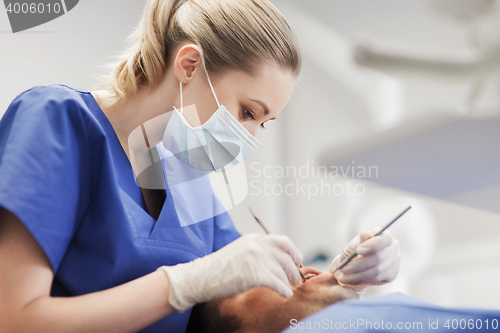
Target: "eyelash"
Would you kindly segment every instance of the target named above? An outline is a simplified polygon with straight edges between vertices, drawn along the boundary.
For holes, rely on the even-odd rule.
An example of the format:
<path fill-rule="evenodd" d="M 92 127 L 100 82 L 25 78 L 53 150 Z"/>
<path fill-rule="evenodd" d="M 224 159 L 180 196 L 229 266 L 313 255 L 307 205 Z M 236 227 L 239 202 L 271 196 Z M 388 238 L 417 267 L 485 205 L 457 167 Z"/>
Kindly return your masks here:
<path fill-rule="evenodd" d="M 243 118 L 247 118 L 249 117 L 255 120 L 254 116 L 255 117 L 253 112 L 252 112 L 248 109 L 247 108 L 243 108 Z M 264 123 L 263 123 L 259 126 L 264 129 L 265 129 Z"/>

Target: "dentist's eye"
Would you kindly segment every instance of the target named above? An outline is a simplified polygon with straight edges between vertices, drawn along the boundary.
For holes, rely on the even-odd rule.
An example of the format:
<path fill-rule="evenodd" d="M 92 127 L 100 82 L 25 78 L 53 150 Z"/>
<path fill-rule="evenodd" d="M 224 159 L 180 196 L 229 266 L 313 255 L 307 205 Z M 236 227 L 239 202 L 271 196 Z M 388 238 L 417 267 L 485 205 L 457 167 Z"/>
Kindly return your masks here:
<path fill-rule="evenodd" d="M 250 118 L 254 120 L 255 120 L 255 114 L 247 108 L 243 107 L 242 110 L 242 118 L 245 119 Z M 264 123 L 260 124 L 261 129 L 262 128 L 265 129 Z"/>
<path fill-rule="evenodd" d="M 255 120 L 255 116 L 253 112 L 252 112 L 248 109 L 247 108 L 243 108 L 243 118 L 250 118 Z"/>

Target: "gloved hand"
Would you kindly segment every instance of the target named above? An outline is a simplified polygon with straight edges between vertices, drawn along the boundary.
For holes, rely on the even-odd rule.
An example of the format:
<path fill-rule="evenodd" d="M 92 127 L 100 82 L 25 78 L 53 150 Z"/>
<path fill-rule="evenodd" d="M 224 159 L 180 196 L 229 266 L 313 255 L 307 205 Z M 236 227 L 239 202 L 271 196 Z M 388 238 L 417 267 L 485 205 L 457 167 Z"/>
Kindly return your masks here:
<path fill-rule="evenodd" d="M 371 230 L 363 232 L 357 236 L 345 247 L 344 251 L 333 260 L 328 272 L 332 273 L 341 262 L 352 253 L 356 251 L 358 255 L 340 270 L 335 273 L 340 285 L 348 285 L 356 290 L 359 295 L 363 294 L 369 285 L 380 285 L 393 282 L 399 273 L 401 257 L 399 247 L 399 243 L 391 234 L 387 229 L 380 235 L 372 238 L 381 228 L 375 228 Z"/>
<path fill-rule="evenodd" d="M 188 263 L 180 264 L 173 266 L 163 266 L 159 268 L 166 272 L 170 281 L 169 302 L 175 309 L 181 313 L 195 304 L 229 296 L 239 293 L 256 286 L 265 286 L 276 291 L 285 297 L 294 296 L 289 283 L 296 284 L 300 282 L 300 276 L 296 266 L 302 262 L 303 256 L 288 237 L 276 235 L 270 235 L 249 234 L 243 236 L 216 252 Z"/>

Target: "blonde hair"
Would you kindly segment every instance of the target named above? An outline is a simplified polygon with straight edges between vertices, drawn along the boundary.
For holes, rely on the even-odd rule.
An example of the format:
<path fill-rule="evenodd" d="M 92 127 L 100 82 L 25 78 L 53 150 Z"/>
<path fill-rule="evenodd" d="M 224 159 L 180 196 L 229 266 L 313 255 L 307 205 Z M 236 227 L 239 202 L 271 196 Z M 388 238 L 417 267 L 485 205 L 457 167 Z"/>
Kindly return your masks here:
<path fill-rule="evenodd" d="M 109 65 L 112 70 L 110 74 L 97 77 L 103 82 L 96 87 L 103 87 L 111 92 L 115 100 L 113 104 L 136 93 L 139 88 L 144 85 L 154 86 L 162 80 L 173 51 L 176 47 L 185 42 L 190 42 L 197 45 L 203 50 L 206 67 L 210 73 L 216 75 L 230 69 L 236 69 L 252 74 L 264 60 L 273 62 L 283 69 L 289 71 L 295 78 L 299 75 L 301 68 L 301 58 L 297 39 L 293 31 L 279 10 L 267 0 L 149 0 L 146 5 L 141 20 L 136 28 L 128 38 L 130 46 L 118 59 L 118 63 Z"/>

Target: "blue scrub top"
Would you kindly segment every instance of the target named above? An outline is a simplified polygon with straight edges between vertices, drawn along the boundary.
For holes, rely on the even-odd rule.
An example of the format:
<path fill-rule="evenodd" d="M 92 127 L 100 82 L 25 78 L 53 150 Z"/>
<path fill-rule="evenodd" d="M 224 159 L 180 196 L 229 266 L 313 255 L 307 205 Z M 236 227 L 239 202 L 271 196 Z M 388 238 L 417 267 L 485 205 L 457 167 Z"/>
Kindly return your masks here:
<path fill-rule="evenodd" d="M 0 206 L 15 214 L 32 234 L 50 261 L 54 274 L 51 296 L 75 296 L 111 288 L 153 272 L 160 266 L 188 262 L 216 251 L 241 236 L 226 213 L 190 226 L 181 227 L 168 187 L 162 211 L 157 222 L 149 215 L 141 190 L 136 183 L 131 165 L 109 121 L 90 92 L 76 89 L 63 85 L 36 86 L 24 92 L 14 99 L 0 122 Z M 175 313 L 147 328 L 142 332 L 185 332 L 190 311 L 181 314 Z"/>

